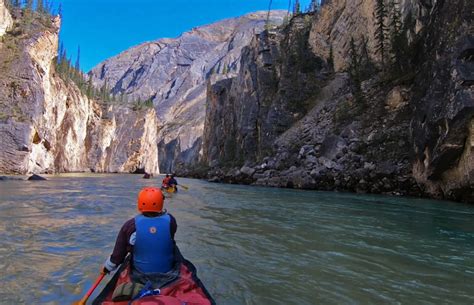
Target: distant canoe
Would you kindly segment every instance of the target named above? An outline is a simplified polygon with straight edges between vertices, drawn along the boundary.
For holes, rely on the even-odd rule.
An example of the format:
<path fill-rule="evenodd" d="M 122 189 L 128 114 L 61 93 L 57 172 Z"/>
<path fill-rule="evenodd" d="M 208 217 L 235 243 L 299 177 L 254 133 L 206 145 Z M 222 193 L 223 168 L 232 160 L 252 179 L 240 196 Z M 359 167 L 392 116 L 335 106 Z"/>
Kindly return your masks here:
<path fill-rule="evenodd" d="M 169 188 L 162 187 L 162 189 L 161 187 L 162 191 L 164 191 L 168 193 L 176 193 L 177 191 L 177 187 L 167 187 Z"/>

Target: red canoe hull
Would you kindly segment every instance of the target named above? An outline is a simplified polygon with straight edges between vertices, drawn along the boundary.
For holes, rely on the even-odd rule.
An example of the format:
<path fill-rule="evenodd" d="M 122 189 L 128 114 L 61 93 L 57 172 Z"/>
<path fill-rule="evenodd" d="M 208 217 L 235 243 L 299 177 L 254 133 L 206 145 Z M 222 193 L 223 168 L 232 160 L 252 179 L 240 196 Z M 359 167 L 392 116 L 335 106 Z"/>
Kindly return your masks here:
<path fill-rule="evenodd" d="M 178 278 L 165 286 L 160 288 L 161 292 L 159 296 L 150 296 L 142 298 L 133 302 L 132 305 L 215 305 L 214 301 L 202 283 L 197 277 L 195 268 L 190 262 L 186 260 L 179 254 L 180 258 L 180 270 Z M 115 288 L 121 284 L 127 282 L 131 282 L 131 269 L 129 263 L 125 263 L 117 272 L 98 297 L 94 300 L 93 305 L 128 305 L 130 301 L 112 302 L 112 296 Z"/>

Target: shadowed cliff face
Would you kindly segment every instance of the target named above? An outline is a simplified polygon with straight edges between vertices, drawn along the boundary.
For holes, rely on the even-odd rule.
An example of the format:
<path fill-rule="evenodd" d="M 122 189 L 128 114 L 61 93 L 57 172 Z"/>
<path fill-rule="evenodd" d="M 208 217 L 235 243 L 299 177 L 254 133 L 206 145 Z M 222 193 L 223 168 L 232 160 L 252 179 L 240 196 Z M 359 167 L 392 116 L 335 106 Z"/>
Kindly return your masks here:
<path fill-rule="evenodd" d="M 263 33 L 254 38 L 249 46 L 243 49 L 240 71 L 236 77 L 224 80 L 212 79 L 208 93 L 208 104 L 206 116 L 205 140 L 203 161 L 212 164 L 218 161 L 230 165 L 255 161 L 271 152 L 274 139 L 294 123 L 303 117 L 313 105 L 314 100 L 327 77 L 327 69 L 324 60 L 316 56 L 309 50 L 308 41 L 310 25 L 307 18 L 299 17 L 293 19 L 289 27 L 280 33 Z"/>
<path fill-rule="evenodd" d="M 162 39 L 137 46 L 101 63 L 90 72 L 96 85 L 100 87 L 106 84 L 112 93 L 119 95 L 124 94 L 130 104 L 137 99 L 153 101 L 158 118 L 159 133 L 157 137 L 161 170 L 168 172 L 190 164 L 196 163 L 200 156 L 205 113 L 206 90 L 207 86 L 206 81 L 210 76 L 224 78 L 234 74 L 240 69 L 241 49 L 248 44 L 254 36 L 263 30 L 267 15 L 266 11 L 246 15 L 242 17 L 230 19 L 194 29 L 175 39 Z M 270 16 L 271 23 L 280 24 L 287 12 L 275 11 Z"/>
<path fill-rule="evenodd" d="M 450 198 L 458 198 L 474 202 L 474 36 L 473 15 L 474 5 L 472 1 L 459 1 L 432 1 L 432 13 L 428 21 L 424 37 L 420 44 L 421 52 L 417 54 L 419 59 L 424 65 L 417 76 L 413 92 L 413 105 L 414 117 L 411 122 L 410 133 L 413 140 L 413 149 L 415 153 L 415 161 L 413 165 L 413 172 L 416 179 L 426 187 L 428 192 Z"/>
<path fill-rule="evenodd" d="M 397 77 L 373 71 L 361 84 L 361 97 L 357 97 L 353 78 L 345 72 L 349 63 L 349 49 L 351 37 L 360 38 L 366 36 L 369 54 L 376 63 L 380 64 L 374 51 L 373 24 L 374 1 L 333 0 L 314 16 L 298 16 L 280 32 L 257 37 L 242 53 L 242 63 L 238 75 L 231 79 L 213 82 L 208 92 L 208 103 L 205 128 L 203 166 L 210 168 L 204 176 L 222 181 L 284 187 L 414 195 L 474 202 L 473 122 L 473 64 L 472 9 L 472 1 L 402 1 L 401 8 L 405 20 L 410 20 L 406 34 L 411 47 L 410 71 Z M 331 44 L 334 50 L 334 73 L 328 69 L 327 61 Z M 196 168 L 188 174 L 203 175 Z M 304 62 L 303 69 L 298 69 L 298 62 Z M 299 34 L 302 40 L 294 40 Z"/>
<path fill-rule="evenodd" d="M 43 173 L 81 171 L 114 172 L 133 172 L 137 170 L 145 170 L 152 173 L 158 171 L 157 146 L 148 144 L 156 142 L 156 115 L 153 109 L 146 111 L 133 111 L 126 107 L 99 104 L 83 95 L 73 82 L 59 77 L 55 71 L 54 59 L 57 55 L 58 37 L 60 22 L 59 18 L 46 22 L 34 17 L 28 28 L 24 27 L 21 18 L 22 13 L 19 9 L 15 13 L 13 29 L 4 35 L 0 47 L 0 134 L 2 140 L 0 144 L 0 173 Z"/>

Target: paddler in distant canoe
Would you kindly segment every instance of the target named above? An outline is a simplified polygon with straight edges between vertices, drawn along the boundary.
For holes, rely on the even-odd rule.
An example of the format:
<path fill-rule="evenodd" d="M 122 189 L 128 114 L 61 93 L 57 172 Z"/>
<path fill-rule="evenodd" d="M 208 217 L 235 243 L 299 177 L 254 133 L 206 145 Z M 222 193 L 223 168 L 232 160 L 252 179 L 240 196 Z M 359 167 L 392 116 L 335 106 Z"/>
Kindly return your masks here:
<path fill-rule="evenodd" d="M 164 189 L 170 188 L 169 187 L 170 179 L 171 179 L 169 174 L 166 174 L 165 178 L 162 180 L 162 184 L 161 188 Z"/>
<path fill-rule="evenodd" d="M 170 188 L 175 192 L 179 191 L 178 190 L 177 186 L 178 184 L 177 180 L 174 177 L 174 175 L 171 175 L 170 178 L 169 183 L 168 183 Z"/>

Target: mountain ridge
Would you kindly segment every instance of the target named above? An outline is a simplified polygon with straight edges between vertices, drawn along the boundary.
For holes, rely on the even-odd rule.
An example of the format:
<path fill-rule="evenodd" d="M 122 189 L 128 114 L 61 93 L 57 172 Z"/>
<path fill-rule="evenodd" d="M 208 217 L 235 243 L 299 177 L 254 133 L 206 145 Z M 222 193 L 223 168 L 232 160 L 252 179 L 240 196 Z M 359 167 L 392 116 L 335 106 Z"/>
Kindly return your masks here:
<path fill-rule="evenodd" d="M 91 70 L 90 74 L 95 85 L 99 87 L 107 85 L 113 94 L 125 96 L 129 103 L 136 99 L 153 101 L 158 117 L 160 164 L 160 170 L 170 172 L 175 170 L 177 164 L 189 164 L 197 162 L 201 153 L 201 141 L 204 123 L 207 80 L 214 75 L 225 78 L 238 70 L 240 62 L 241 49 L 248 44 L 254 35 L 262 31 L 266 25 L 267 12 L 255 12 L 243 16 L 222 20 L 212 24 L 194 28 L 175 39 L 166 38 L 138 45 L 125 51 L 120 54 L 101 63 Z M 270 22 L 280 24 L 287 15 L 287 11 L 271 11 Z"/>

